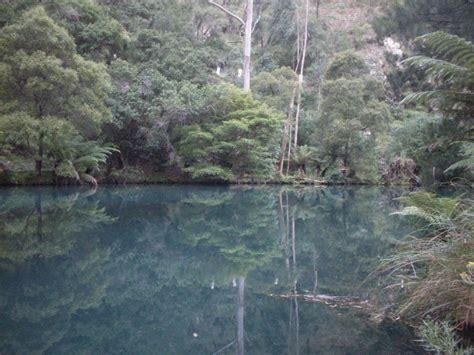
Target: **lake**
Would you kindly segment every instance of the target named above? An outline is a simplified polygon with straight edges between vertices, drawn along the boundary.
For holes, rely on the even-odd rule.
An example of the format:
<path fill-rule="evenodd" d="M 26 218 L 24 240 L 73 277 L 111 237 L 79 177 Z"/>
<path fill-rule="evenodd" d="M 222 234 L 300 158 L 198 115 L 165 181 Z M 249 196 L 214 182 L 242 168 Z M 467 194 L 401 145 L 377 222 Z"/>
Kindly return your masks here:
<path fill-rule="evenodd" d="M 405 220 L 389 214 L 401 208 L 396 200 L 406 190 L 362 187 L 318 187 L 302 188 L 278 187 L 162 186 L 101 187 L 96 191 L 80 188 L 0 188 L 0 354 L 46 353 L 51 354 L 103 354 L 108 353 L 153 354 L 411 354 L 422 353 L 411 330 L 399 322 L 375 321 L 366 312 L 332 302 L 312 303 L 293 297 L 286 299 L 278 296 L 297 294 L 358 297 L 362 300 L 373 300 L 380 292 L 366 278 L 394 243 L 410 231 Z"/>

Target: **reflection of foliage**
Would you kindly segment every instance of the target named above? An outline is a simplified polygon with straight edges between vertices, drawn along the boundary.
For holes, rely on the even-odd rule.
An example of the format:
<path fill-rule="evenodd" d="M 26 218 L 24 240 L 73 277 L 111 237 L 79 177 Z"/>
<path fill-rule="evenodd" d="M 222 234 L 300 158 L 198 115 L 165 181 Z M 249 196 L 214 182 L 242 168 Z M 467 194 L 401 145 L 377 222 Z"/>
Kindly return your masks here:
<path fill-rule="evenodd" d="M 24 338 L 17 344 L 9 344 L 13 347 L 7 351 L 18 352 L 18 349 L 34 349 L 41 352 L 47 349 L 67 332 L 71 315 L 79 310 L 98 306 L 105 295 L 105 285 L 101 274 L 103 266 L 109 260 L 110 250 L 96 247 L 101 239 L 91 238 L 86 234 L 92 233 L 101 225 L 106 225 L 113 221 L 97 201 L 90 201 L 91 192 L 78 190 L 64 195 L 53 190 L 23 190 L 20 192 L 10 193 L 0 196 L 5 207 L 0 214 L 0 264 L 2 283 L 0 308 L 2 314 L 14 323 L 15 327 L 2 327 L 3 338 Z M 18 285 L 6 281 L 17 273 L 22 281 Z M 53 324 L 43 330 L 44 324 Z"/>
<path fill-rule="evenodd" d="M 83 197 L 84 193 L 78 192 L 63 196 L 43 196 L 40 190 L 36 193 L 30 193 L 22 195 L 14 194 L 15 198 L 13 202 L 7 197 L 5 203 L 6 207 L 0 214 L 0 246 L 0 265 L 16 264 L 25 262 L 34 257 L 48 258 L 67 254 L 74 246 L 75 240 L 72 236 L 92 230 L 99 224 L 108 223 L 114 220 L 107 215 L 104 208 L 99 207 L 98 202 L 90 202 Z"/>
<path fill-rule="evenodd" d="M 299 265 L 313 265 L 319 276 L 318 287 L 322 293 L 327 293 L 335 295 L 352 296 L 371 270 L 379 256 L 383 255 L 392 238 L 399 238 L 404 234 L 397 221 L 384 216 L 394 209 L 385 205 L 378 189 L 334 189 L 311 189 L 299 194 L 297 191 L 290 194 L 290 205 L 294 206 L 293 212 L 296 218 L 297 255 Z M 310 267 L 299 271 L 301 288 L 313 289 L 314 277 L 314 271 Z M 393 191 L 387 189 L 387 194 Z"/>
<path fill-rule="evenodd" d="M 28 251 L 14 262 L 2 260 L 0 299 L 0 351 L 8 353 L 29 352 L 38 349 L 54 353 L 123 351 L 145 353 L 159 349 L 163 353 L 211 353 L 235 339 L 235 306 L 237 288 L 232 286 L 232 278 L 246 275 L 246 345 L 249 352 L 258 353 L 271 349 L 274 354 L 288 348 L 288 333 L 292 327 L 288 323 L 288 309 L 280 302 L 266 298 L 261 294 L 292 286 L 291 280 L 287 280 L 286 245 L 281 242 L 282 227 L 279 223 L 279 188 L 251 188 L 153 186 L 149 187 L 103 188 L 91 197 L 73 193 L 63 196 L 60 190 L 42 190 L 43 240 L 49 249 L 35 254 L 34 248 L 41 248 L 40 241 L 23 245 L 25 235 L 17 234 L 18 243 L 12 243 L 1 230 L 0 240 L 7 243 L 12 256 L 24 247 Z M 395 235 L 395 224 L 388 218 L 387 202 L 377 189 L 302 189 L 284 188 L 282 194 L 288 194 L 289 214 L 294 216 L 296 224 L 296 271 L 299 291 L 313 287 L 315 266 L 320 274 L 318 292 L 351 296 L 387 242 L 386 235 Z M 333 345 L 347 352 L 356 347 L 377 351 L 383 339 L 387 349 L 399 349 L 406 345 L 397 344 L 408 335 L 392 332 L 356 318 L 348 313 L 341 319 L 334 310 L 300 304 L 301 346 L 329 349 Z M 21 222 L 33 211 L 30 221 L 37 222 L 34 189 L 0 193 L 0 203 L 7 208 L 0 215 L 2 226 L 17 216 Z M 367 332 L 379 334 L 373 341 L 367 342 Z M 28 227 L 29 238 L 36 239 L 36 230 Z M 341 341 L 348 324 L 353 331 Z M 106 215 L 115 216 L 114 223 L 101 223 L 111 221 Z"/>
<path fill-rule="evenodd" d="M 250 190 L 251 191 L 227 192 L 213 197 L 213 200 L 205 199 L 194 196 L 181 208 L 181 214 L 185 217 L 181 223 L 181 217 L 177 215 L 179 233 L 188 244 L 201 248 L 205 247 L 218 252 L 218 257 L 222 266 L 229 264 L 230 268 L 244 275 L 256 267 L 264 265 L 277 255 L 276 244 L 278 232 L 276 212 L 273 207 L 275 199 L 264 191 Z"/>

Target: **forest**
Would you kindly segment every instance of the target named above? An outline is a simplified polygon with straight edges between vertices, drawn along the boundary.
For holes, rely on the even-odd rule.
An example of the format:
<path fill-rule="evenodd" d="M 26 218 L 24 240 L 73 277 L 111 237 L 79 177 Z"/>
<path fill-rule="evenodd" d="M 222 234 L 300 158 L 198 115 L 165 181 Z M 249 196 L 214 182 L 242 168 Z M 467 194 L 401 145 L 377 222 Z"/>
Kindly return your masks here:
<path fill-rule="evenodd" d="M 6 286 L 0 293 L 0 352 L 68 352 L 78 348 L 88 352 L 141 348 L 145 353 L 166 343 L 165 353 L 214 353 L 234 347 L 243 355 L 245 342 L 252 351 L 327 351 L 381 353 L 430 351 L 439 354 L 472 354 L 474 319 L 474 205 L 472 197 L 474 162 L 474 2 L 470 0 L 0 0 L 0 278 Z M 350 294 L 376 313 L 362 319 L 334 304 L 314 308 L 302 301 L 347 301 Z M 273 323 L 265 317 L 268 310 L 276 319 L 279 341 L 272 330 L 257 325 Z M 284 311 L 276 297 L 289 299 L 288 316 Z M 243 332 L 244 326 L 260 330 L 263 336 Z M 348 335 L 343 323 L 352 324 L 356 331 Z M 129 338 L 111 330 L 116 323 Z M 244 311 L 245 291 L 251 311 Z M 229 338 L 230 344 L 220 344 L 221 337 Z M 209 332 L 200 339 L 199 327 Z M 170 329 L 162 318 L 173 319 Z M 421 343 L 406 342 L 416 337 Z"/>
<path fill-rule="evenodd" d="M 0 180 L 2 184 L 79 184 L 161 182 L 313 182 L 363 184 L 405 184 L 462 183 L 472 182 L 473 46 L 473 4 L 468 1 L 309 1 L 298 0 L 212 1 L 30 0 L 0 2 Z"/>

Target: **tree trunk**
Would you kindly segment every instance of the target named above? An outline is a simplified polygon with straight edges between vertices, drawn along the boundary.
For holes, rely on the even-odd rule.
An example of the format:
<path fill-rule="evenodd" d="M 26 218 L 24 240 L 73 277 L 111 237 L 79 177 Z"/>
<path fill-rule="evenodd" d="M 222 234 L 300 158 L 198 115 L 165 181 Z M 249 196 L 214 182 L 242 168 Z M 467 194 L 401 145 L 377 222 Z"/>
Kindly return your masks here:
<path fill-rule="evenodd" d="M 294 88 L 293 91 L 291 99 L 288 110 L 287 118 L 284 129 L 281 148 L 280 167 L 279 172 L 282 177 L 283 175 L 285 158 L 286 156 L 286 151 L 289 143 L 290 144 L 291 144 L 289 136 L 290 136 L 290 130 L 292 129 L 291 124 L 291 120 L 293 116 L 294 103 L 296 94 L 296 88 Z"/>
<path fill-rule="evenodd" d="M 251 63 L 251 44 L 253 28 L 257 23 L 253 24 L 253 4 L 254 0 L 247 0 L 245 11 L 245 21 L 240 17 L 228 9 L 212 0 L 208 0 L 208 3 L 216 7 L 228 15 L 232 17 L 238 21 L 243 25 L 245 29 L 243 47 L 243 73 L 244 79 L 243 88 L 246 92 L 250 91 Z"/>
<path fill-rule="evenodd" d="M 306 0 L 305 13 L 304 35 L 302 52 L 301 56 L 300 65 L 300 71 L 298 81 L 298 96 L 296 113 L 295 118 L 294 146 L 296 149 L 298 142 L 299 119 L 301 110 L 301 99 L 303 87 L 304 71 L 306 53 L 307 49 L 308 35 L 309 13 L 309 0 Z"/>
<path fill-rule="evenodd" d="M 244 85 L 243 89 L 247 92 L 250 91 L 251 64 L 251 45 L 253 21 L 253 0 L 247 0 L 246 8 L 245 27 L 244 48 L 243 69 L 244 81 Z"/>

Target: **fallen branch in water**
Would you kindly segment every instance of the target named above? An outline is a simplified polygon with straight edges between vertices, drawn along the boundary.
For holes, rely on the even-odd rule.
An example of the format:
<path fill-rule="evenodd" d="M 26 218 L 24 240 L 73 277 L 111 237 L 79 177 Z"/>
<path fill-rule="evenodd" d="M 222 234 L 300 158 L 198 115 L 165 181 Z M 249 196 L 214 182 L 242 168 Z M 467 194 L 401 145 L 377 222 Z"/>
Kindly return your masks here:
<path fill-rule="evenodd" d="M 324 304 L 332 308 L 349 308 L 363 313 L 369 315 L 372 320 L 379 322 L 387 318 L 393 321 L 399 320 L 399 318 L 394 316 L 389 313 L 390 306 L 381 309 L 379 306 L 369 300 L 365 300 L 358 297 L 325 295 L 321 294 L 317 295 L 309 294 L 299 294 L 289 293 L 287 294 L 267 294 L 271 297 L 283 299 L 299 299 L 305 302 L 320 303 Z"/>

